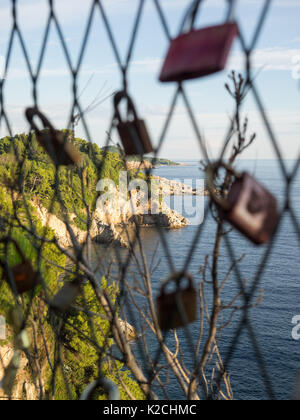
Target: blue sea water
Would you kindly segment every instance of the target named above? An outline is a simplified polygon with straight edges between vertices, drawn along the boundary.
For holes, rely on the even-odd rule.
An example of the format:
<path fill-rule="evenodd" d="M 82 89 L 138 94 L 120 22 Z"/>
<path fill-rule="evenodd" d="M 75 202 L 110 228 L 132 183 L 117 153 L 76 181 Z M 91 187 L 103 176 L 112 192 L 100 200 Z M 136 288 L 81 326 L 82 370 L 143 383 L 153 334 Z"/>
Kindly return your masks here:
<path fill-rule="evenodd" d="M 264 298 L 259 306 L 250 310 L 249 317 L 259 350 L 276 399 L 286 399 L 291 397 L 297 373 L 300 369 L 300 342 L 292 339 L 292 320 L 295 315 L 300 315 L 300 260 L 299 256 L 300 242 L 290 216 L 286 214 L 283 219 L 268 261 L 259 278 L 259 286 L 255 296 L 258 297 L 260 288 L 264 290 Z M 266 399 L 271 397 L 266 390 L 265 375 L 257 357 L 257 348 L 254 349 L 248 330 L 244 328 L 231 356 L 229 367 L 234 395 L 235 399 Z M 271 160 L 246 161 L 242 160 L 237 163 L 240 169 L 249 171 L 275 194 L 281 207 L 285 197 L 285 183 L 278 161 Z M 244 253 L 246 258 L 238 265 L 243 280 L 247 280 L 246 287 L 248 291 L 251 287 L 267 248 L 266 246 L 258 247 L 253 245 L 239 233 L 234 231 L 230 235 L 235 255 L 239 259 Z M 162 280 L 169 276 L 170 270 L 167 254 L 155 229 L 143 229 L 142 234 L 145 249 L 149 262 L 155 252 L 155 260 L 158 264 L 152 276 L 153 295 L 158 295 Z M 183 229 L 165 231 L 167 246 L 176 270 L 180 271 L 183 267 L 199 225 L 191 225 Z M 201 281 L 199 269 L 207 254 L 212 254 L 216 225 L 211 216 L 206 216 L 200 238 L 194 250 L 188 270 L 195 276 L 196 282 Z M 155 174 L 170 179 L 195 180 L 202 177 L 198 162 L 185 162 L 189 166 L 161 167 L 155 170 Z M 220 353 L 225 358 L 243 313 L 237 311 L 230 326 L 223 330 L 219 340 Z M 291 186 L 291 205 L 300 224 L 300 172 Z M 223 304 L 229 303 L 239 289 L 236 276 L 232 274 L 223 290 L 222 299 Z M 192 368 L 194 360 L 191 353 L 191 345 L 184 332 L 179 330 L 184 359 L 188 367 Z M 223 278 L 231 264 L 226 248 L 223 244 L 220 257 L 219 274 L 221 280 Z M 167 396 L 171 399 L 182 399 L 182 390 L 171 376 Z M 201 325 L 197 321 L 189 329 L 195 345 Z M 148 343 L 152 357 L 156 352 L 157 344 L 150 336 Z M 297 162 L 285 161 L 286 166 L 290 171 Z M 210 304 L 211 290 L 209 284 L 206 288 L 208 304 Z M 142 353 L 143 343 L 136 343 L 136 350 Z M 175 344 L 169 336 L 168 341 L 171 347 Z M 140 357 L 141 365 L 145 362 L 144 357 Z M 230 314 L 224 314 L 224 323 Z M 239 299 L 238 304 L 242 305 L 243 301 Z M 163 363 L 163 357 L 159 360 Z"/>

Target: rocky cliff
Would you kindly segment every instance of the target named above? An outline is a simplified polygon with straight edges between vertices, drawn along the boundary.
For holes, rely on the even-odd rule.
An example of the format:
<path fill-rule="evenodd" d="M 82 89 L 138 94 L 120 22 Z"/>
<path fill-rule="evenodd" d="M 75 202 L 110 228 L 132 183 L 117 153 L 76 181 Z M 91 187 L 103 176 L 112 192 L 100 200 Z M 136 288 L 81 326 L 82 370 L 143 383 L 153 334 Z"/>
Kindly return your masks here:
<path fill-rule="evenodd" d="M 168 179 L 156 176 L 153 176 L 152 179 L 156 182 L 158 187 L 162 192 L 163 196 L 171 195 L 169 196 L 176 195 L 194 195 L 205 196 L 209 195 L 209 192 L 203 187 L 196 190 L 194 189 L 190 186 L 179 181 L 172 180 L 168 180 Z"/>
<path fill-rule="evenodd" d="M 98 243 L 107 244 L 111 244 L 126 247 L 128 242 L 120 232 L 126 227 L 134 227 L 136 223 L 141 226 L 150 227 L 158 226 L 171 229 L 177 229 L 185 227 L 189 221 L 176 211 L 170 209 L 163 201 L 157 198 L 153 199 L 150 205 L 147 197 L 142 193 L 137 190 L 131 191 L 131 199 L 125 198 L 124 200 L 117 192 L 106 202 L 100 197 L 97 203 L 97 208 L 93 215 L 90 233 L 91 239 Z M 55 232 L 60 245 L 67 248 L 72 246 L 72 242 L 65 223 L 59 218 L 51 213 L 39 203 L 36 201 L 33 203 L 36 208 L 37 214 L 43 225 L 52 228 Z M 196 193 L 191 188 L 181 183 L 167 180 L 162 178 L 155 177 L 157 184 L 157 188 L 162 196 L 171 195 L 192 194 Z M 71 222 L 77 215 L 68 215 L 75 236 L 79 243 L 85 243 L 87 236 L 87 232 L 80 229 Z M 199 191 L 198 194 L 204 194 L 204 191 Z"/>
<path fill-rule="evenodd" d="M 38 398 L 36 385 L 32 383 L 32 380 L 29 374 L 28 365 L 28 361 L 25 355 L 21 352 L 18 372 L 15 381 L 15 385 L 12 392 L 11 399 L 14 400 L 37 400 Z M 2 363 L 0 363 L 0 378 L 2 379 L 4 376 L 5 370 L 9 365 L 14 353 L 14 350 L 12 346 L 8 344 L 9 345 L 0 346 L 0 360 L 2 360 Z M 9 399 L 0 386 L 0 388 L 0 399 Z"/>
<path fill-rule="evenodd" d="M 95 212 L 92 223 L 92 226 L 90 231 L 91 239 L 99 243 L 108 244 L 113 243 L 122 246 L 127 246 L 115 227 L 114 224 L 110 224 L 100 218 L 97 212 Z M 56 216 L 48 212 L 48 210 L 39 204 L 35 206 L 38 214 L 43 226 L 47 226 L 54 230 L 58 241 L 61 246 L 65 248 L 72 247 L 72 241 L 65 223 Z M 85 243 L 87 236 L 87 232 L 80 229 L 74 224 L 71 223 L 72 230 L 78 242 L 81 244 Z M 70 217 L 71 221 L 72 217 Z"/>

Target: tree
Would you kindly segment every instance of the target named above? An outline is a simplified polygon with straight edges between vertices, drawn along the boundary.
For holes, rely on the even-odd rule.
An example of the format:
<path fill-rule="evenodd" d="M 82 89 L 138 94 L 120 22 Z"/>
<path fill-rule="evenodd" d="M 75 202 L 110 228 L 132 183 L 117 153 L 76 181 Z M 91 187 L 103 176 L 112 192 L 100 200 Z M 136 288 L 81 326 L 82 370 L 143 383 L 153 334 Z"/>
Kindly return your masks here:
<path fill-rule="evenodd" d="M 103 155 L 98 147 L 88 145 L 84 140 L 72 138 L 74 143 L 83 155 L 83 165 L 78 169 L 56 168 L 45 160 L 44 152 L 37 146 L 33 145 L 34 153 L 28 153 L 24 145 L 29 139 L 14 137 L 20 165 L 10 165 L 4 169 L 11 171 L 10 179 L 15 181 L 11 186 L 11 193 L 23 198 L 23 202 L 11 201 L 10 222 L 26 233 L 29 241 L 34 242 L 37 267 L 41 262 L 65 273 L 62 284 L 57 280 L 49 282 L 47 270 L 41 269 L 42 285 L 38 298 L 26 300 L 31 314 L 30 320 L 33 331 L 33 355 L 32 370 L 42 398 L 79 398 L 88 384 L 96 380 L 99 386 L 94 394 L 94 398 L 107 398 L 107 392 L 102 385 L 104 377 L 117 385 L 123 398 L 140 398 L 157 399 L 157 388 L 168 398 L 168 377 L 173 375 L 180 387 L 185 398 L 195 400 L 204 398 L 233 399 L 229 373 L 225 370 L 218 342 L 218 334 L 229 325 L 236 312 L 245 308 L 239 304 L 240 291 L 230 302 L 225 303 L 222 292 L 236 265 L 242 261 L 243 256 L 230 267 L 224 278 L 220 273 L 220 249 L 224 236 L 230 234 L 212 202 L 211 209 L 216 225 L 213 254 L 206 256 L 199 270 L 200 329 L 196 346 L 193 350 L 194 366 L 188 370 L 176 328 L 172 332 L 174 345 L 168 345 L 159 324 L 151 281 L 151 267 L 146 260 L 138 223 L 134 239 L 125 226 L 130 248 L 125 259 L 115 250 L 118 263 L 112 267 L 108 266 L 106 256 L 98 255 L 97 261 L 105 267 L 105 279 L 99 280 L 99 266 L 95 267 L 91 258 L 91 245 L 89 235 L 84 246 L 79 244 L 67 216 L 71 211 L 77 215 L 78 223 L 84 223 L 88 230 L 94 209 L 96 185 L 98 176 L 112 178 L 117 184 L 119 172 L 125 166 L 119 154 L 107 152 Z M 232 147 L 228 163 L 233 166 L 238 156 L 254 142 L 255 134 L 248 136 L 248 120 L 241 117 L 241 106 L 248 91 L 248 85 L 241 76 L 232 73 L 226 88 L 235 102 L 235 115 L 231 122 L 231 131 L 226 145 Z M 65 223 L 74 245 L 72 250 L 62 248 L 54 237 L 45 235 L 38 225 L 29 203 L 33 195 L 48 208 L 54 209 Z M 66 310 L 59 312 L 51 306 L 52 300 L 62 285 L 71 281 L 80 282 L 81 288 L 76 300 L 70 301 Z M 139 338 L 137 346 L 132 346 L 128 341 L 123 321 L 127 321 L 128 310 L 138 314 L 139 323 L 133 327 L 138 328 Z M 232 182 L 232 176 L 228 170 L 225 174 L 217 173 L 215 181 L 218 195 L 225 198 Z M 146 341 L 149 334 L 155 342 L 164 361 L 152 354 Z M 45 253 L 48 248 L 69 260 L 67 267 Z M 142 345 L 146 362 L 140 363 L 137 350 Z M 130 282 L 127 277 L 130 262 L 135 264 L 136 273 L 130 272 Z M 184 325 L 184 312 L 178 305 L 177 309 Z M 203 167 L 204 172 L 211 166 L 211 162 L 205 161 Z M 225 315 L 225 322 L 220 323 L 220 314 Z M 118 348 L 118 354 L 112 351 L 112 344 Z M 178 278 L 184 277 L 186 273 L 177 273 Z M 208 297 L 213 301 L 210 308 Z M 46 386 L 41 378 L 45 379 L 46 368 Z M 43 339 L 39 341 L 37 331 Z M 39 356 L 43 347 L 43 357 Z"/>

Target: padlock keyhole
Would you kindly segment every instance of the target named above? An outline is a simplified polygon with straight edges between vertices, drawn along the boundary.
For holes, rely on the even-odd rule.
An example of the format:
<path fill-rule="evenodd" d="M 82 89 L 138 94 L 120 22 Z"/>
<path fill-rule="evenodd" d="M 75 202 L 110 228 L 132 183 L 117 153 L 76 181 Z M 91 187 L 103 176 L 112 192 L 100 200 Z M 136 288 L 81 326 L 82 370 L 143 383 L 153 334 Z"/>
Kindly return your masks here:
<path fill-rule="evenodd" d="M 262 212 L 265 208 L 264 203 L 261 196 L 258 192 L 253 189 L 250 196 L 249 201 L 247 205 L 247 210 L 252 214 L 256 214 Z"/>

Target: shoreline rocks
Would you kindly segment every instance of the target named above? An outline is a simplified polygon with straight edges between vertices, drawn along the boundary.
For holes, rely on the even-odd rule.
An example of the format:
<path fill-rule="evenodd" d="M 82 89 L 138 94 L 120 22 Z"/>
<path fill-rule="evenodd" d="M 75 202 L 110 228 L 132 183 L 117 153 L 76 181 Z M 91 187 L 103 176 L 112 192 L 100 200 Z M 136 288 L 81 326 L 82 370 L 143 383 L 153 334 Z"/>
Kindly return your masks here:
<path fill-rule="evenodd" d="M 152 176 L 153 180 L 157 183 L 157 188 L 159 188 L 163 195 L 170 196 L 179 195 L 177 196 L 184 195 L 192 195 L 205 196 L 209 195 L 209 192 L 203 187 L 198 189 L 194 189 L 190 186 L 183 183 L 179 181 L 172 180 L 168 180 L 168 179 L 156 176 Z"/>
<path fill-rule="evenodd" d="M 185 227 L 190 223 L 187 219 L 177 212 L 173 210 L 163 201 L 162 197 L 166 196 L 183 195 L 183 194 L 205 196 L 209 194 L 204 188 L 196 191 L 191 187 L 177 181 L 171 181 L 164 178 L 154 176 L 155 185 L 157 197 L 152 199 L 150 203 L 147 198 L 139 189 L 131 191 L 131 200 L 122 200 L 118 193 L 113 195 L 111 200 L 103 204 L 99 196 L 97 203 L 97 207 L 93 215 L 90 236 L 95 243 L 124 247 L 128 247 L 128 242 L 126 235 L 122 234 L 126 228 L 134 230 L 136 222 L 139 226 L 152 228 L 158 226 L 170 229 L 180 229 Z M 37 211 L 37 214 L 41 221 L 43 226 L 47 226 L 53 229 L 56 235 L 59 244 L 64 248 L 68 248 L 73 246 L 71 238 L 65 223 L 57 216 L 48 212 L 36 199 L 33 203 Z M 87 239 L 87 232 L 80 229 L 72 222 L 77 215 L 69 215 L 70 225 L 77 240 L 80 244 L 84 244 Z M 159 202 L 158 192 L 162 196 Z"/>

